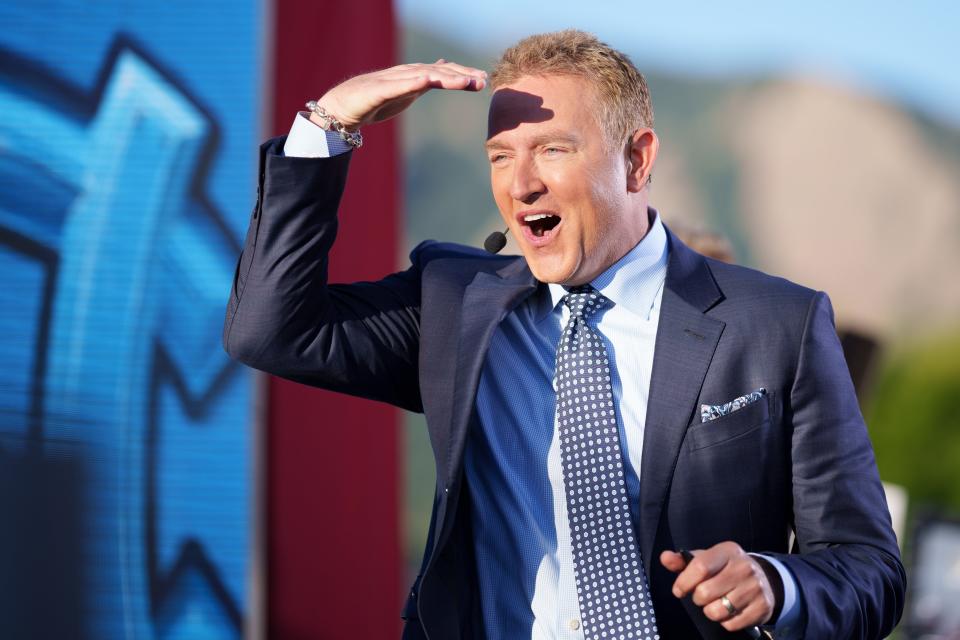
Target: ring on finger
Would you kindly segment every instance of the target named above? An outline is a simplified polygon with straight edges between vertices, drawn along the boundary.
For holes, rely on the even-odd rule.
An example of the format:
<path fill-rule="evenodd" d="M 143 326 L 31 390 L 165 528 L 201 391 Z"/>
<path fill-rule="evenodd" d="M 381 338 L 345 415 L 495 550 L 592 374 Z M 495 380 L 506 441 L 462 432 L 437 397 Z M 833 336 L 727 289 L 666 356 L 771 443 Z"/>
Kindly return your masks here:
<path fill-rule="evenodd" d="M 720 600 L 721 604 L 725 607 L 729 615 L 732 616 L 736 614 L 737 610 L 727 596 L 728 595 L 723 595 Z"/>

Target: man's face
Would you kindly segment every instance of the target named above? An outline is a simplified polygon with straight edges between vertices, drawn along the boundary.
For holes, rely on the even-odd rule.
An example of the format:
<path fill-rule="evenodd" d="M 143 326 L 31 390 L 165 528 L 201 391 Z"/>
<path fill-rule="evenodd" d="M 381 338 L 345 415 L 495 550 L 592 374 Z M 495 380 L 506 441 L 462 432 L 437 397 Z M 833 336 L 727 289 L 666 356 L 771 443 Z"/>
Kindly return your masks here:
<path fill-rule="evenodd" d="M 598 122 L 593 89 L 586 79 L 569 76 L 527 76 L 494 92 L 490 108 L 487 147 L 490 162 L 492 190 L 499 210 L 538 281 L 578 286 L 592 280 L 629 251 L 645 235 L 648 225 L 645 207 L 640 212 L 627 190 L 628 159 L 624 144 L 607 145 Z"/>

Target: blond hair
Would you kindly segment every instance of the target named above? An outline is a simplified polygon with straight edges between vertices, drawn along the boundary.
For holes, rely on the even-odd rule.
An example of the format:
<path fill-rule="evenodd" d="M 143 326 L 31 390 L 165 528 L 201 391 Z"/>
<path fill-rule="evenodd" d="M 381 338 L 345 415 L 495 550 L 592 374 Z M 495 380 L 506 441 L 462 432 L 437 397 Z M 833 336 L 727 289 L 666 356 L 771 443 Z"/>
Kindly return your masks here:
<path fill-rule="evenodd" d="M 490 85 L 493 90 L 515 82 L 525 76 L 564 75 L 582 77 L 593 83 L 598 104 L 598 122 L 611 143 L 619 144 L 639 128 L 653 127 L 653 109 L 646 81 L 627 56 L 597 39 L 594 35 L 574 29 L 529 36 L 504 51 L 490 75 Z"/>

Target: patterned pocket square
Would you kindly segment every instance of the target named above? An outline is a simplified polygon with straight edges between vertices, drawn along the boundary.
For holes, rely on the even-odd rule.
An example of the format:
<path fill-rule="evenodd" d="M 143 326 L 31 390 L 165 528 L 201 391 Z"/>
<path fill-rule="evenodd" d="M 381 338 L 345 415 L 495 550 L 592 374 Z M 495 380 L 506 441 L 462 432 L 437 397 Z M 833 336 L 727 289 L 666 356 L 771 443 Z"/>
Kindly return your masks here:
<path fill-rule="evenodd" d="M 701 411 L 701 422 L 705 423 L 734 412 L 758 400 L 766 395 L 766 388 L 761 388 L 721 405 L 712 405 L 702 404 L 700 409 Z"/>

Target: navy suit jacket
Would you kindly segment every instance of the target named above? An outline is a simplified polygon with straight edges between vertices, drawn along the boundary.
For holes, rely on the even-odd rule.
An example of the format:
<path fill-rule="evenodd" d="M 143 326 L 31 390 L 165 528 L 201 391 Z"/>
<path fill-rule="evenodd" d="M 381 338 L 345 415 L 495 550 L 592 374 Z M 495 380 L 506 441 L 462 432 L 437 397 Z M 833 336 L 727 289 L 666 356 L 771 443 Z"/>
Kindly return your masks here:
<path fill-rule="evenodd" d="M 731 637 L 689 602 L 675 599 L 670 592 L 674 576 L 661 567 L 658 556 L 663 549 L 704 548 L 725 540 L 777 557 L 793 572 L 805 603 L 804 628 L 808 639 L 882 638 L 894 627 L 902 611 L 905 577 L 870 444 L 833 323 L 832 311 L 826 295 L 751 270 L 714 261 L 695 253 L 669 233 L 670 253 L 655 349 L 640 482 L 640 550 L 647 570 L 662 638 Z M 405 638 L 482 638 L 463 454 L 467 433 L 476 424 L 475 399 L 487 346 L 500 320 L 539 286 L 521 256 L 491 256 L 479 250 L 451 244 L 423 243 L 411 253 L 411 268 L 374 282 L 328 285 L 327 256 L 337 232 L 336 212 L 346 179 L 350 154 L 321 159 L 282 157 L 282 137 L 262 146 L 258 196 L 227 309 L 223 343 L 231 356 L 254 367 L 293 380 L 424 412 L 436 463 L 437 485 L 424 563 L 405 608 Z M 767 398 L 705 424 L 700 424 L 699 404 L 722 404 L 763 386 Z M 790 531 L 796 532 L 794 549 L 788 549 Z"/>

